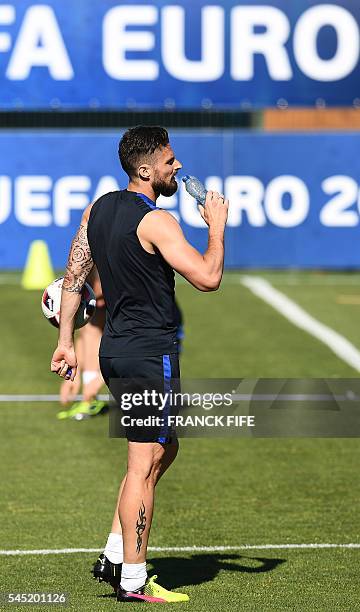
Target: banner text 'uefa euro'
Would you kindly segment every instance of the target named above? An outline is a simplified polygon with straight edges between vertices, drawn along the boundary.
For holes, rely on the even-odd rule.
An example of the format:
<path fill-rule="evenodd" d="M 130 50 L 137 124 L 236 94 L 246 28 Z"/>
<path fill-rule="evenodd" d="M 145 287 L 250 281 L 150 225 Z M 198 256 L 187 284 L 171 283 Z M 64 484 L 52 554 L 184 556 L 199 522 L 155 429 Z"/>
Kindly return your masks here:
<path fill-rule="evenodd" d="M 187 29 L 190 17 L 188 7 L 178 5 L 158 6 L 149 3 L 141 5 L 115 5 L 102 15 L 102 27 L 98 32 L 100 41 L 94 41 L 99 47 L 98 60 L 107 76 L 115 80 L 138 81 L 157 81 L 164 70 L 175 79 L 187 82 L 211 82 L 220 79 L 226 71 L 233 81 L 248 81 L 255 77 L 255 55 L 263 58 L 269 77 L 275 81 L 291 81 L 296 69 L 307 77 L 319 81 L 337 81 L 350 75 L 358 63 L 360 40 L 358 23 L 350 10 L 336 3 L 313 5 L 302 12 L 295 23 L 291 23 L 286 13 L 278 7 L 266 3 L 262 6 L 246 5 L 235 5 L 225 8 L 220 4 L 202 5 L 196 36 L 201 42 L 200 58 L 189 57 L 187 50 Z M 76 79 L 79 62 L 76 40 L 70 38 L 75 26 L 71 22 L 72 11 L 66 11 L 56 2 L 29 5 L 25 11 L 15 3 L 0 4 L 0 54 L 7 59 L 0 68 L 9 81 L 22 81 L 28 79 L 32 71 L 41 67 L 46 69 L 54 81 L 71 81 Z M 324 28 L 331 28 L 335 35 L 336 43 L 331 57 L 324 57 L 318 50 L 318 40 Z M 226 56 L 231 59 L 227 67 Z M 141 57 L 133 57 L 134 53 Z"/>
<path fill-rule="evenodd" d="M 13 213 L 19 223 L 27 227 L 70 226 L 72 213 L 83 210 L 91 201 L 95 201 L 103 194 L 120 188 L 117 179 L 112 176 L 103 176 L 95 183 L 88 175 L 68 175 L 55 180 L 50 175 L 29 175 L 19 176 L 13 180 L 10 176 L 0 175 L 0 224 L 5 223 Z M 239 227 L 246 221 L 251 227 L 263 227 L 269 224 L 282 228 L 289 228 L 298 226 L 305 222 L 310 212 L 311 202 L 310 189 L 302 179 L 293 175 L 280 175 L 265 184 L 256 176 L 240 176 L 217 177 L 209 177 L 205 180 L 206 188 L 223 192 L 230 201 L 228 227 Z M 344 175 L 334 175 L 325 178 L 321 183 L 323 203 L 319 211 L 319 220 L 321 225 L 329 227 L 354 227 L 360 224 L 360 196 L 359 185 L 354 178 Z M 206 227 L 198 212 L 196 203 L 181 186 L 180 192 L 170 198 L 160 198 L 159 206 L 167 209 L 189 226 L 197 228 Z"/>

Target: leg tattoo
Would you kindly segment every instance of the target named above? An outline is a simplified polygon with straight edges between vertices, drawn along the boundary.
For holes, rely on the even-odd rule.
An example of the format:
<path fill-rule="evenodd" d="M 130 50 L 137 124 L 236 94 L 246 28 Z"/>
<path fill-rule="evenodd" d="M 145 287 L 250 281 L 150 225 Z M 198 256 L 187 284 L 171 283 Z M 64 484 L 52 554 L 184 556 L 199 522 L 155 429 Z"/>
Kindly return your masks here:
<path fill-rule="evenodd" d="M 146 523 L 145 508 L 143 500 L 139 509 L 139 517 L 136 524 L 137 542 L 136 552 L 139 554 L 141 549 L 142 543 L 142 536 L 145 530 L 146 526 Z"/>

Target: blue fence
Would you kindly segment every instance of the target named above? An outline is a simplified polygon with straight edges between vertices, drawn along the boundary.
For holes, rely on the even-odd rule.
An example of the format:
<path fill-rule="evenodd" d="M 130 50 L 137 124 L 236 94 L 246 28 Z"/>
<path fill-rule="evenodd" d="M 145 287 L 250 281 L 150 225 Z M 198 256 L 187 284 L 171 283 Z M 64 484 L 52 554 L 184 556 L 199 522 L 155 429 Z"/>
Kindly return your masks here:
<path fill-rule="evenodd" d="M 69 3 L 62 0 L 49 0 L 45 3 L 37 3 L 32 0 L 0 4 L 0 108 L 188 108 L 243 108 L 290 104 L 305 105 L 360 105 L 359 87 L 360 5 L 353 0 L 334 1 L 330 3 L 312 0 L 224 0 L 187 0 L 129 1 L 125 5 L 117 0 L 79 0 Z"/>
<path fill-rule="evenodd" d="M 360 266 L 359 221 L 360 133 L 299 135 L 270 135 L 245 132 L 174 132 L 171 136 L 173 148 L 183 164 L 184 173 L 196 174 L 210 187 L 224 192 L 231 201 L 226 238 L 226 267 L 286 266 L 343 268 Z M 40 238 L 48 243 L 53 264 L 60 268 L 64 266 L 71 239 L 79 223 L 83 208 L 105 192 L 126 186 L 126 178 L 119 166 L 117 155 L 119 133 L 34 133 L 4 132 L 0 137 L 0 268 L 18 269 L 23 267 L 31 240 Z M 186 236 L 199 249 L 206 249 L 207 233 L 194 202 L 182 188 L 171 198 L 162 198 L 158 204 L 171 210 L 180 220 Z"/>

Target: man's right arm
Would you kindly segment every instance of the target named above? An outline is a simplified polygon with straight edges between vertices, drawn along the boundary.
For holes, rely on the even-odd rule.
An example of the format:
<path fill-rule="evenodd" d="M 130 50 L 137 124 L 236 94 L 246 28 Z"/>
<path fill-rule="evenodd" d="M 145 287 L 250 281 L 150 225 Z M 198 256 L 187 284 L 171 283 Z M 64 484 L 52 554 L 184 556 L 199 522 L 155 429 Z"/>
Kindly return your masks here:
<path fill-rule="evenodd" d="M 224 234 L 228 211 L 228 201 L 215 192 L 208 192 L 205 207 L 199 206 L 200 213 L 209 227 L 208 248 L 203 255 L 193 247 L 185 238 L 180 226 L 170 213 L 163 211 L 155 211 L 145 216 L 146 221 L 140 233 L 159 250 L 170 266 L 188 280 L 193 286 L 202 291 L 213 291 L 219 288 L 223 272 L 224 258 Z"/>
<path fill-rule="evenodd" d="M 76 374 L 77 362 L 74 346 L 73 338 L 75 317 L 81 300 L 81 292 L 87 276 L 94 266 L 87 237 L 87 226 L 92 204 L 84 211 L 80 226 L 72 242 L 67 264 L 66 272 L 63 280 L 61 306 L 60 323 L 58 345 L 54 352 L 51 363 L 51 370 L 63 378 L 74 380 Z"/>

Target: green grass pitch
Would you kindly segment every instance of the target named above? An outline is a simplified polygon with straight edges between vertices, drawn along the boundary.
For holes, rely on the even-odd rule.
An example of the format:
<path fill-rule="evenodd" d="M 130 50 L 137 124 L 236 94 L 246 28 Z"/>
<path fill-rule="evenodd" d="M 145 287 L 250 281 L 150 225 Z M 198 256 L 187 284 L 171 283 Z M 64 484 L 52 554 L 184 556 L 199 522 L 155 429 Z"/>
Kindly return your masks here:
<path fill-rule="evenodd" d="M 358 521 L 360 445 L 358 439 L 232 439 L 182 440 L 179 457 L 158 488 L 150 545 L 155 547 L 238 546 L 239 550 L 224 552 L 149 552 L 149 569 L 158 574 L 160 584 L 189 593 L 190 603 L 169 606 L 197 611 L 331 611 L 352 612 L 359 610 L 359 549 L 240 549 L 242 545 L 313 543 L 359 543 Z M 109 531 L 118 484 L 123 473 L 126 449 L 124 441 L 108 439 L 106 417 L 80 422 L 55 420 L 56 403 L 1 403 L 0 474 L 0 550 L 29 549 L 102 548 Z M 182 362 L 183 377 L 355 377 L 359 375 L 322 344 L 298 329 L 241 285 L 238 273 L 226 273 L 220 292 L 203 295 L 181 281 L 178 285 L 178 297 L 185 314 L 186 337 Z M 16 274 L 0 274 L 1 307 L 0 332 L 2 351 L 0 394 L 45 394 L 58 392 L 58 379 L 49 373 L 49 363 L 57 333 L 42 317 L 39 303 L 41 292 L 25 292 L 19 287 Z M 69 610 L 108 611 L 118 606 L 108 586 L 95 582 L 89 573 L 97 553 L 57 555 L 1 556 L 0 592 L 67 592 Z M 360 347 L 359 311 L 360 276 L 356 274 L 258 272 L 262 276 L 320 320 Z M 24 610 L 24 606 L 0 604 L 0 610 Z M 55 610 L 59 606 L 40 606 L 41 610 Z"/>

